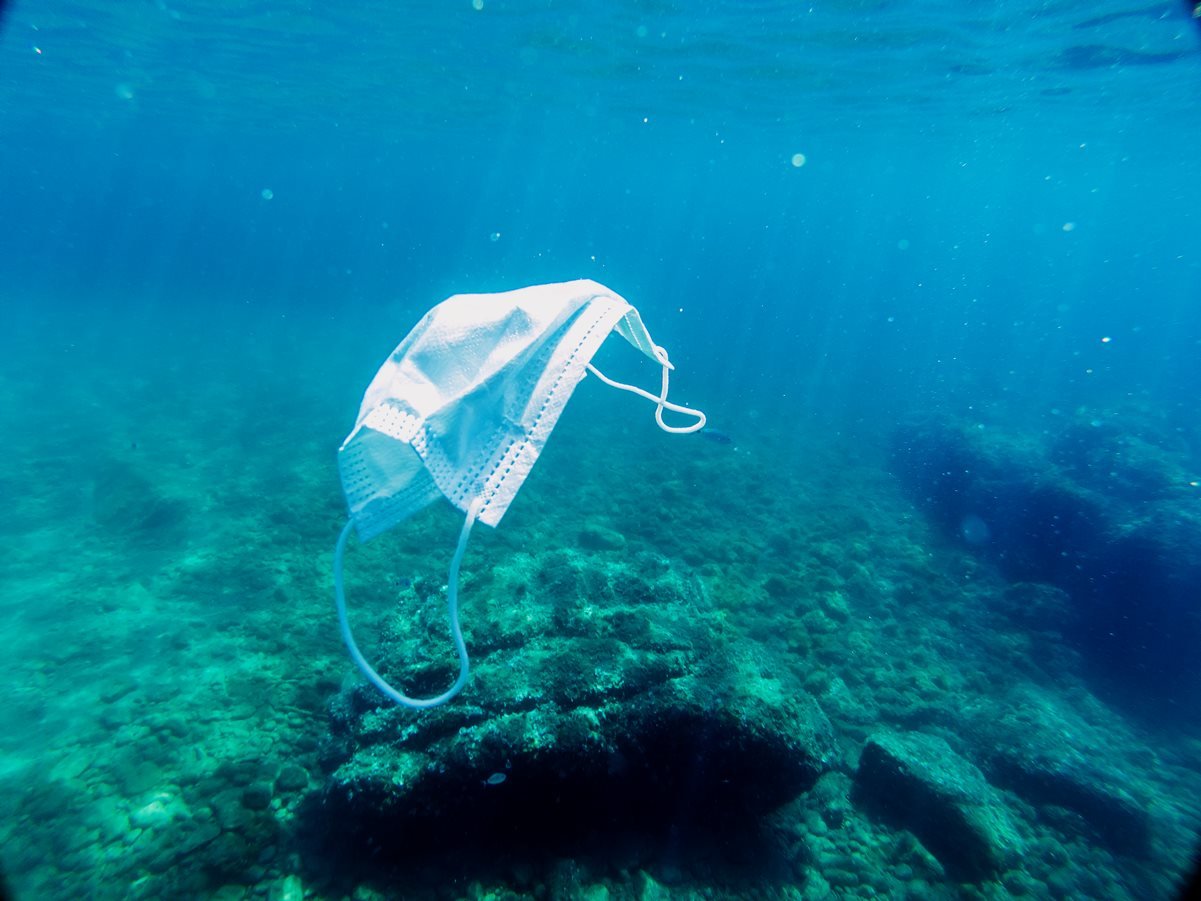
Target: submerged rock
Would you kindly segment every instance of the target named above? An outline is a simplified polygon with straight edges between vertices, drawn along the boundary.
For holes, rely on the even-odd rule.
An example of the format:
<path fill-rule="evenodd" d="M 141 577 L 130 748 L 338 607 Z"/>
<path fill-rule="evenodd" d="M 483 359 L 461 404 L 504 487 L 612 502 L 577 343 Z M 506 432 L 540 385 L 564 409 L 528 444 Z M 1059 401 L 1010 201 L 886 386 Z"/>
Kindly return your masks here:
<path fill-rule="evenodd" d="M 257 811 L 265 810 L 270 804 L 272 799 L 272 788 L 269 783 L 260 781 L 251 784 L 242 791 L 242 803 L 247 809 Z"/>
<path fill-rule="evenodd" d="M 1082 649 L 1103 667 L 1156 682 L 1166 676 L 1187 676 L 1191 685 L 1201 679 L 1195 647 L 1201 642 L 1201 606 L 1197 602 L 1201 573 L 1201 518 L 1197 479 L 1188 450 L 1170 436 L 1157 436 L 1150 427 L 1133 426 L 1126 432 L 1108 422 L 1066 425 L 1060 434 L 1004 432 L 946 418 L 923 418 L 906 423 L 893 438 L 893 470 L 931 518 L 1017 581 L 1051 583 L 1067 592 L 1078 614 L 1072 618 L 1048 607 L 1048 629 L 1067 625 Z M 1040 628 L 1031 610 L 1024 625 Z"/>
<path fill-rule="evenodd" d="M 97 469 L 91 483 L 91 510 L 94 521 L 103 534 L 113 539 L 134 543 L 139 546 L 177 546 L 186 536 L 187 508 L 181 500 L 164 495 L 154 483 L 129 464 L 109 460 Z"/>
<path fill-rule="evenodd" d="M 1013 689 L 1005 703 L 988 708 L 964 726 L 964 734 L 980 751 L 983 767 L 992 782 L 1021 796 L 1024 800 L 1052 816 L 1051 808 L 1062 808 L 1075 814 L 1082 822 L 1076 831 L 1091 833 L 1090 838 L 1119 853 L 1143 855 L 1150 849 L 1153 825 L 1148 803 L 1141 799 L 1153 791 L 1135 760 L 1142 751 L 1139 743 L 1107 709 L 1100 705 L 1082 705 L 1093 721 L 1068 704 L 1031 686 Z"/>
<path fill-rule="evenodd" d="M 492 616 L 465 623 L 474 673 L 464 692 L 449 704 L 420 713 L 397 707 L 365 685 L 346 690 L 334 700 L 324 762 L 329 773 L 320 804 L 308 813 L 314 823 L 334 823 L 340 838 L 365 841 L 393 853 L 418 850 L 442 839 L 473 835 L 490 842 L 543 839 L 553 844 L 613 830 L 686 830 L 705 818 L 729 828 L 775 808 L 812 786 L 834 755 L 830 725 L 815 701 L 749 641 L 726 630 L 695 576 L 657 557 L 603 562 L 597 558 L 562 552 L 538 558 L 516 558 L 492 570 L 492 597 L 521 598 L 520 605 L 485 604 Z M 400 641 L 380 649 L 387 678 L 413 692 L 428 690 L 447 678 L 447 669 L 418 662 L 414 646 Z"/>
<path fill-rule="evenodd" d="M 1079 759 L 1078 755 L 1050 750 L 1022 753 L 1011 747 L 998 751 L 989 767 L 998 783 L 1012 789 L 1037 806 L 1058 806 L 1073 811 L 1081 817 L 1103 842 L 1119 853 L 1146 854 L 1150 843 L 1150 818 L 1145 807 L 1115 781 L 1107 768 L 1093 765 Z"/>
<path fill-rule="evenodd" d="M 876 733 L 866 741 L 855 778 L 853 798 L 867 811 L 896 826 L 911 831 L 952 875 L 979 882 L 1014 864 L 1022 845 L 1001 796 L 990 786 L 978 768 L 952 750 L 942 738 L 921 733 Z"/>
<path fill-rule="evenodd" d="M 275 783 L 275 791 L 283 793 L 297 792 L 307 787 L 309 780 L 309 775 L 303 767 L 295 764 L 286 764 L 281 769 Z"/>

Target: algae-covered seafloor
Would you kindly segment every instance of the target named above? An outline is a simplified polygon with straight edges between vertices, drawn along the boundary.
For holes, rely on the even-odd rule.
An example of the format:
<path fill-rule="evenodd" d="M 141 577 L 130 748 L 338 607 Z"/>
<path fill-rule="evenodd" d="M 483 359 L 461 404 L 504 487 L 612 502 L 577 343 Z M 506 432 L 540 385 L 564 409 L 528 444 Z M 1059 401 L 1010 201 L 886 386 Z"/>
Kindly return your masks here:
<path fill-rule="evenodd" d="M 331 599 L 330 552 L 344 516 L 332 455 L 357 402 L 359 371 L 281 366 L 283 359 L 325 360 L 315 349 L 260 342 L 184 366 L 110 342 L 82 348 L 46 340 L 50 359 L 87 359 L 91 378 L 63 381 L 45 357 L 7 357 L 0 420 L 23 439 L 7 453 L 1 513 L 6 702 L 0 709 L 0 859 L 17 898 L 546 898 L 1167 897 L 1186 867 L 1201 814 L 1201 751 L 1196 670 L 1173 661 L 1169 682 L 1137 648 L 1102 640 L 1089 625 L 1090 600 L 1117 623 L 1112 592 L 1085 596 L 1070 574 L 1042 565 L 987 500 L 1001 483 L 1079 506 L 1102 494 L 1075 474 L 1084 449 L 1074 422 L 1057 438 L 1011 431 L 994 440 L 928 421 L 853 437 L 816 424 L 782 434 L 763 424 L 796 418 L 709 409 L 722 441 L 659 434 L 643 403 L 583 384 L 501 528 L 477 528 L 463 568 L 462 617 L 475 672 L 459 699 L 427 714 L 397 710 L 361 683 L 339 642 Z M 445 621 L 445 572 L 460 517 L 443 504 L 347 555 L 348 587 L 358 638 L 389 677 L 419 693 L 442 690 L 456 673 Z M 1154 444 L 1143 429 L 1123 478 L 1148 490 L 1196 465 L 1187 438 Z M 1055 539 L 1091 566 L 1107 548 L 1146 549 L 1131 515 L 1111 491 L 1102 530 Z M 979 480 L 945 493 L 917 460 L 970 452 Z M 1182 543 L 1189 527 L 1165 488 L 1155 508 Z M 1196 623 L 1171 606 L 1155 610 L 1175 638 Z M 1118 419 L 1088 441 L 1120 441 Z M 1175 584 L 1161 569 L 1158 598 Z M 1139 621 L 1140 641 L 1160 627 Z"/>

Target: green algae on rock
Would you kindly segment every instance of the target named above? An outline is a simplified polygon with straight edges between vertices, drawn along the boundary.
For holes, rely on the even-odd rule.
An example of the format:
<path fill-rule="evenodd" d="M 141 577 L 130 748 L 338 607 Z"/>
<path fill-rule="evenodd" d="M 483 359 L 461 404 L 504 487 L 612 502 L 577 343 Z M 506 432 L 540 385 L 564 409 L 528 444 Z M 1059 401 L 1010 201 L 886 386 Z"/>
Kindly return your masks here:
<path fill-rule="evenodd" d="M 815 701 L 752 642 L 727 632 L 693 573 L 662 559 L 609 560 L 566 552 L 502 563 L 492 575 L 493 592 L 518 580 L 528 586 L 519 610 L 493 603 L 489 619 L 475 618 L 468 626 L 476 664 L 473 682 L 456 703 L 418 714 L 389 705 L 365 687 L 344 690 L 331 705 L 331 737 L 323 755 L 330 774 L 316 819 L 337 823 L 338 834 L 366 834 L 376 845 L 422 844 L 441 835 L 532 833 L 563 840 L 603 826 L 663 829 L 709 817 L 724 827 L 754 819 L 811 787 L 834 759 L 832 727 Z M 390 677 L 404 685 L 422 676 L 422 668 L 401 641 L 383 651 Z"/>

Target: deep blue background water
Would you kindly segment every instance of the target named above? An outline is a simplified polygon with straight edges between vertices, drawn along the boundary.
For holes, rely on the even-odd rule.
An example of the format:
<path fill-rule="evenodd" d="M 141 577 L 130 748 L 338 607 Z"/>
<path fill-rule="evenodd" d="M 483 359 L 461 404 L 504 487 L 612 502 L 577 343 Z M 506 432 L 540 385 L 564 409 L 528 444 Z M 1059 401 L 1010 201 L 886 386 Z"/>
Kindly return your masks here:
<path fill-rule="evenodd" d="M 1166 409 L 1191 398 L 1201 340 L 1198 121 L 1191 104 L 1201 36 L 1179 9 L 1017 4 L 977 12 L 950 5 L 621 4 L 347 5 L 340 11 L 266 5 L 178 7 L 159 2 L 112 9 L 86 4 L 14 4 L 3 39 L 0 180 L 5 236 L 0 271 L 7 306 L 70 316 L 76 331 L 170 321 L 235 309 L 285 331 L 277 316 L 316 316 L 325 340 L 344 340 L 377 359 L 423 310 L 447 294 L 590 276 L 628 296 L 681 364 L 683 385 L 755 407 L 776 422 L 803 419 L 817 408 L 884 420 L 906 407 L 1008 398 L 1024 410 L 1108 403 L 1149 390 Z M 365 324 L 388 337 L 359 343 Z"/>

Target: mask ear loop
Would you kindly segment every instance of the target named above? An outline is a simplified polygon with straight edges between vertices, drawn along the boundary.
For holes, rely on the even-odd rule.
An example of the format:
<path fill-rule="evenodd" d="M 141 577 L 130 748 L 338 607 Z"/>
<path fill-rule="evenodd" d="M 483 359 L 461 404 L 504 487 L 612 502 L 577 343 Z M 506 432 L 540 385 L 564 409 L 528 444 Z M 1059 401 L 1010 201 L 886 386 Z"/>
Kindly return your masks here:
<path fill-rule="evenodd" d="M 658 397 L 639 387 L 615 381 L 606 376 L 590 363 L 586 364 L 586 369 L 606 384 L 612 387 L 631 392 L 650 400 L 656 404 L 655 421 L 663 431 L 675 434 L 685 434 L 698 431 L 705 426 L 707 419 L 703 412 L 666 401 L 669 387 L 669 370 L 673 368 L 669 360 L 667 352 L 663 347 L 655 345 L 653 349 L 656 359 L 661 363 L 662 369 L 661 391 Z M 695 417 L 697 422 L 688 426 L 676 427 L 667 425 L 662 417 L 664 409 Z"/>
<path fill-rule="evenodd" d="M 362 673 L 379 691 L 398 704 L 414 709 L 426 709 L 446 703 L 461 691 L 469 675 L 469 660 L 460 625 L 458 609 L 458 581 L 460 565 L 465 552 L 470 533 L 483 502 L 483 498 L 476 498 L 469 507 L 450 566 L 448 581 L 448 609 L 452 636 L 460 662 L 460 670 L 457 680 L 447 691 L 433 698 L 423 699 L 410 698 L 392 687 L 364 658 L 353 638 L 349 623 L 343 585 L 342 564 L 346 542 L 352 529 L 353 521 L 348 521 L 339 536 L 336 546 L 334 560 L 335 595 L 342 637 L 354 662 Z"/>

